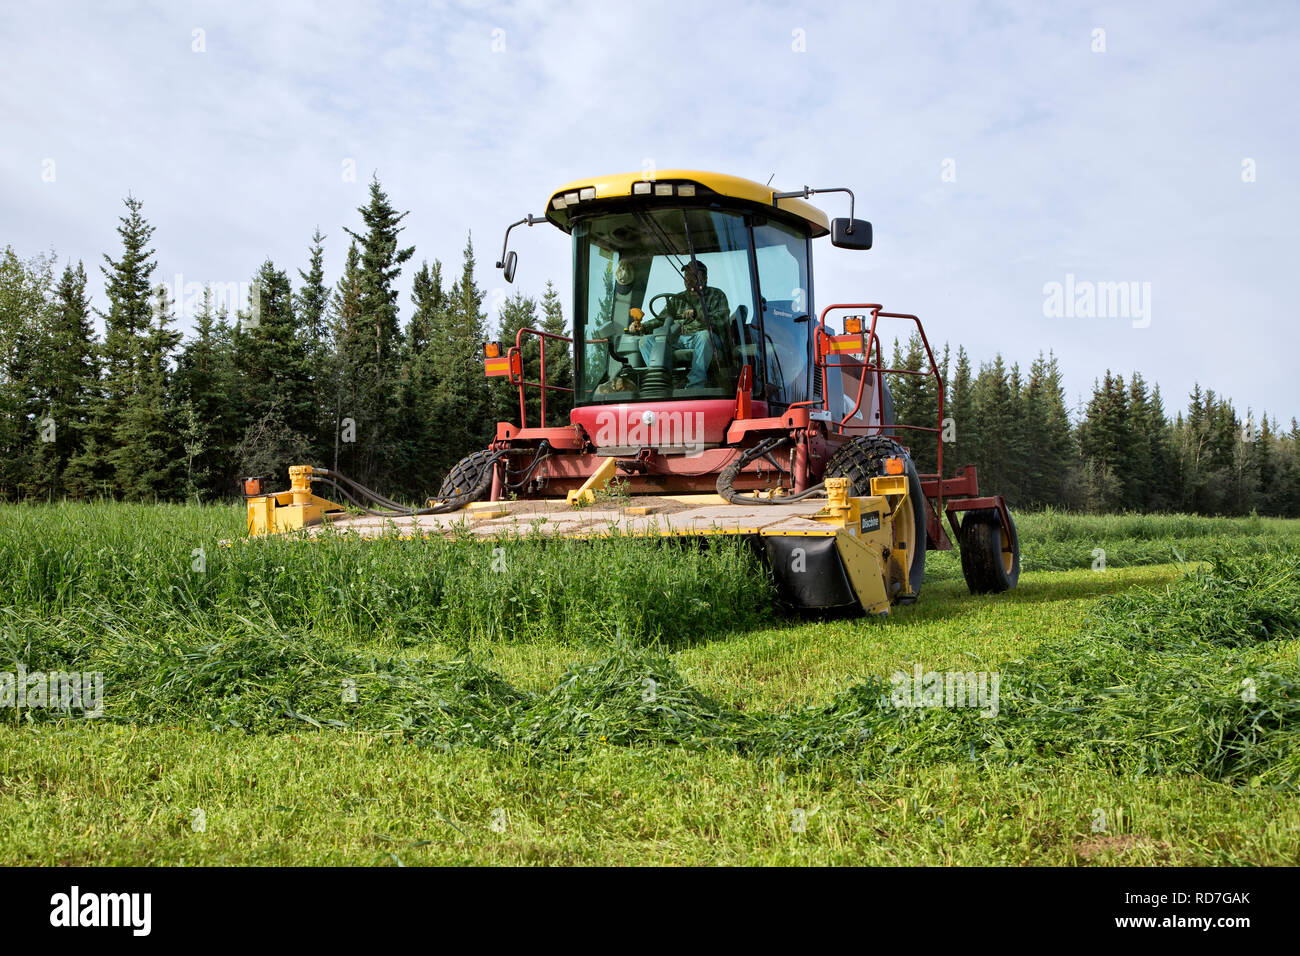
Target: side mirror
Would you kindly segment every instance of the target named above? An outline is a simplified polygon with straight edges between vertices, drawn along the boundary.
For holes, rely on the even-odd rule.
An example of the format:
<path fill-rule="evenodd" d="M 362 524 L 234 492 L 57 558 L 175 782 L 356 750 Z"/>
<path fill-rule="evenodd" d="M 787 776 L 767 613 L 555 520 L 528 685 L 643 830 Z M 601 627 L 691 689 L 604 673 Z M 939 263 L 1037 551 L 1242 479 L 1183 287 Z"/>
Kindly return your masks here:
<path fill-rule="evenodd" d="M 871 223 L 864 220 L 845 218 L 836 218 L 831 221 L 831 242 L 835 247 L 866 250 L 871 248 L 873 236 Z"/>
<path fill-rule="evenodd" d="M 513 250 L 508 252 L 504 261 L 503 270 L 504 278 L 507 283 L 513 283 L 517 264 L 517 253 Z"/>

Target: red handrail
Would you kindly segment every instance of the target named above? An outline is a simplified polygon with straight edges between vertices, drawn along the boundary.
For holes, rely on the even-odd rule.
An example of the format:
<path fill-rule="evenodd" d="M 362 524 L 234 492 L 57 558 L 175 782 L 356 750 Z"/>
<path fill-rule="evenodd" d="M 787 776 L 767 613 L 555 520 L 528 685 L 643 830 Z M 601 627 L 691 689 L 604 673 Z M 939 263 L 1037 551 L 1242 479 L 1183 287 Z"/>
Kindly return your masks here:
<path fill-rule="evenodd" d="M 538 387 L 541 393 L 539 427 L 545 427 L 546 413 L 546 391 L 551 390 L 573 393 L 574 388 L 548 384 L 546 380 L 546 365 L 545 352 L 547 339 L 557 339 L 570 344 L 574 341 L 571 337 L 532 328 L 522 328 L 517 332 L 515 345 L 510 349 L 508 354 L 512 359 L 515 354 L 521 355 L 521 371 L 522 369 L 522 339 L 528 333 L 539 337 L 539 370 L 540 380 L 536 382 L 526 381 L 521 373 L 517 381 L 514 376 L 512 360 L 511 382 L 518 386 L 520 406 L 520 429 L 527 428 L 526 419 L 526 387 Z"/>
<path fill-rule="evenodd" d="M 822 406 L 829 411 L 829 402 L 827 368 L 853 366 L 862 368 L 864 373 L 860 378 L 856 403 L 847 415 L 837 423 L 841 431 L 861 406 L 867 372 L 875 372 L 876 408 L 880 409 L 883 402 L 884 374 L 916 375 L 932 377 L 936 384 L 938 399 L 938 418 L 937 427 L 909 424 L 895 424 L 889 428 L 932 433 L 936 435 L 936 473 L 919 476 L 938 479 L 938 507 L 942 509 L 944 383 L 920 319 L 912 314 L 884 312 L 882 305 L 871 303 L 831 304 L 821 311 L 814 335 L 832 336 L 826 324 L 827 315 L 833 311 L 870 311 L 872 324 L 864 335 L 865 350 L 863 363 L 828 363 L 817 347 L 815 357 L 821 368 L 823 389 Z M 883 365 L 883 348 L 877 333 L 878 322 L 882 318 L 909 320 L 915 324 L 929 363 L 929 370 L 919 370 L 888 368 Z M 887 427 L 882 423 L 863 426 L 868 429 L 874 428 L 879 435 Z M 814 337 L 814 345 L 820 345 Z M 874 350 L 875 362 L 871 362 Z"/>

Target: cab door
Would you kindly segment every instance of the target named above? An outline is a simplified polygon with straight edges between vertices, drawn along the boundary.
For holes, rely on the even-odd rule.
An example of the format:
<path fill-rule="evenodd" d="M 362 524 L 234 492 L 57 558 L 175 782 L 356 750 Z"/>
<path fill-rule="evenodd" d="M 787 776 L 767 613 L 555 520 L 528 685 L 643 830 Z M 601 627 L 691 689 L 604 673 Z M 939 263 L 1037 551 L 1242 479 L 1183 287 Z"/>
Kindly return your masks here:
<path fill-rule="evenodd" d="M 774 221 L 754 225 L 754 249 L 760 296 L 762 351 L 764 358 L 764 398 L 768 401 L 772 411 L 809 400 L 812 380 L 811 328 L 813 323 L 811 279 L 808 267 L 809 243 L 806 233 Z"/>

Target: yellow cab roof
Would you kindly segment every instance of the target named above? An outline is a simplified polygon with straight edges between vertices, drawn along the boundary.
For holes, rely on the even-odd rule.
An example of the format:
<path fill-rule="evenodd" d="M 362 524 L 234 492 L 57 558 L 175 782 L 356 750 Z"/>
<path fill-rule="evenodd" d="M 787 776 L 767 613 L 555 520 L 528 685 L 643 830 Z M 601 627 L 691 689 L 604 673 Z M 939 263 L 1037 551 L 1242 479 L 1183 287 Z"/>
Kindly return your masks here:
<path fill-rule="evenodd" d="M 773 207 L 773 195 L 779 190 L 753 181 L 729 175 L 697 170 L 660 170 L 650 173 L 644 171 L 598 176 L 573 181 L 557 189 L 547 202 L 546 217 L 566 232 L 569 228 L 570 206 L 557 209 L 555 200 L 567 194 L 587 192 L 584 201 L 633 196 L 633 184 L 649 181 L 659 183 L 693 183 L 724 197 L 776 209 L 802 221 L 809 229 L 813 238 L 829 234 L 829 220 L 823 211 L 805 200 L 792 198 L 778 200 Z"/>

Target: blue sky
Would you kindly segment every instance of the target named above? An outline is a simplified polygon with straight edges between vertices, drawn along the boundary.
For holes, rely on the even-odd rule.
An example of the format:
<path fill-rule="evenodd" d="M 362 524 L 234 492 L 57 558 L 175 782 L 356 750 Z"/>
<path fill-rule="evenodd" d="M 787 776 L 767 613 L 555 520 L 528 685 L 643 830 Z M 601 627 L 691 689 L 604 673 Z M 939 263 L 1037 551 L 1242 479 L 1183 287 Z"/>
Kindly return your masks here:
<path fill-rule="evenodd" d="M 143 200 L 165 280 L 245 282 L 267 256 L 291 271 L 303 266 L 312 229 L 327 233 L 327 272 L 335 280 L 372 171 L 402 210 L 417 259 L 441 259 L 454 274 L 470 229 L 490 307 L 506 293 L 493 265 L 505 224 L 542 207 L 554 187 L 582 176 L 644 167 L 716 169 L 788 188 L 849 185 L 875 228 L 876 248 L 866 254 L 816 246 L 816 303 L 869 300 L 921 316 L 933 341 L 965 345 L 974 358 L 1029 362 L 1041 349 L 1060 356 L 1072 402 L 1107 368 L 1161 383 L 1168 406 L 1180 406 L 1195 380 L 1284 419 L 1300 414 L 1293 369 L 1300 346 L 1295 288 L 1300 216 L 1300 8 L 1284 4 L 776 4 L 229 3 L 7 4 L 0 15 L 0 240 L 25 256 L 48 250 L 94 265 L 118 247 L 114 229 L 128 190 Z M 1150 292 L 1146 316 L 1045 315 L 1046 285 L 1076 283 L 1136 283 Z M 553 277 L 567 301 L 568 240 L 550 227 L 520 234 L 518 289 L 535 294 Z M 839 197 L 821 202 L 831 215 L 846 215 Z"/>

